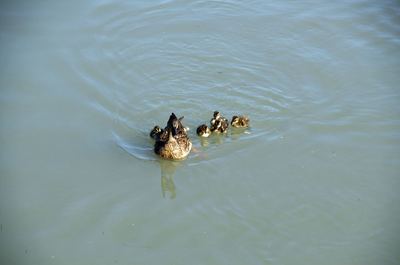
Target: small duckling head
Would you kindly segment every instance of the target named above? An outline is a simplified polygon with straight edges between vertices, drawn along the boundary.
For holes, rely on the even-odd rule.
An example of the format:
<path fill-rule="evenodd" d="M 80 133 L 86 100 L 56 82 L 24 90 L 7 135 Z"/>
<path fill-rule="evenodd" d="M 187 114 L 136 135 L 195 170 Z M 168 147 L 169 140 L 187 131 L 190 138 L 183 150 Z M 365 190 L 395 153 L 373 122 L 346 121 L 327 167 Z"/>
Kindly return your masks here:
<path fill-rule="evenodd" d="M 211 132 L 209 128 L 206 124 L 204 124 L 200 125 L 197 129 L 197 134 L 201 137 L 207 137 L 209 136 Z"/>
<path fill-rule="evenodd" d="M 213 115 L 214 119 L 219 120 L 221 117 L 221 115 L 219 111 L 214 111 Z"/>
<path fill-rule="evenodd" d="M 233 116 L 231 121 L 231 125 L 235 127 L 238 125 L 239 121 L 239 117 L 235 115 L 236 116 Z"/>
<path fill-rule="evenodd" d="M 162 129 L 158 126 L 156 126 L 151 130 L 150 135 L 150 137 L 154 139 L 159 135 L 162 133 Z"/>

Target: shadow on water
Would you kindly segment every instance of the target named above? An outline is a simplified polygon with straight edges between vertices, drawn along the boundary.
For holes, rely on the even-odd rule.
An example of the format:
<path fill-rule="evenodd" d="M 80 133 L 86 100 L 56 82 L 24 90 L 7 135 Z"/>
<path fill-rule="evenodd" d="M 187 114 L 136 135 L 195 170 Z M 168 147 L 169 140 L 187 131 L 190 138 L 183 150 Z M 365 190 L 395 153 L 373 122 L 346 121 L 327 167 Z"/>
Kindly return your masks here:
<path fill-rule="evenodd" d="M 177 168 L 183 165 L 181 161 L 173 161 L 160 159 L 159 161 L 160 165 L 161 173 L 161 186 L 162 194 L 164 198 L 169 194 L 169 199 L 174 199 L 176 196 L 176 188 L 174 182 L 174 176 Z"/>
<path fill-rule="evenodd" d="M 118 135 L 117 133 L 113 132 L 113 136 L 116 143 L 119 147 L 134 157 L 141 160 L 148 161 L 156 161 L 159 163 L 161 175 L 161 185 L 162 195 L 164 198 L 168 196 L 170 199 L 174 199 L 176 196 L 176 188 L 174 182 L 174 176 L 177 168 L 183 165 L 182 161 L 175 161 L 160 159 L 154 154 L 152 146 L 142 146 L 132 143 Z"/>

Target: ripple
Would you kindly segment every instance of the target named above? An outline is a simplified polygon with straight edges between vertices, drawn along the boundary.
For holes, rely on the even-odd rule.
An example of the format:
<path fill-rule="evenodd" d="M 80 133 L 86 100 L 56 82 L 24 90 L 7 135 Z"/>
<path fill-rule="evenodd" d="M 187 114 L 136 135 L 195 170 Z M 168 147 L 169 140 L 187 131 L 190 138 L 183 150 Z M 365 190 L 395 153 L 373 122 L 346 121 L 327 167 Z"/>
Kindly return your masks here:
<path fill-rule="evenodd" d="M 120 136 L 115 132 L 112 132 L 113 137 L 116 144 L 125 151 L 136 158 L 142 160 L 150 161 L 154 161 L 157 160 L 153 152 L 153 148 L 149 145 L 147 146 L 143 145 L 139 145 L 131 143 L 129 140 L 125 139 Z"/>
<path fill-rule="evenodd" d="M 203 153 L 192 153 L 188 158 L 191 164 L 212 160 L 226 152 L 234 153 L 254 145 L 280 139 L 290 127 L 290 119 L 298 110 L 307 111 L 309 103 L 322 110 L 324 105 L 332 102 L 332 92 L 313 83 L 325 77 L 327 82 L 333 81 L 328 72 L 324 72 L 316 66 L 332 60 L 335 55 L 329 47 L 314 44 L 318 35 L 328 36 L 332 29 L 322 22 L 315 20 L 315 13 L 298 16 L 291 14 L 290 21 L 302 23 L 313 29 L 302 35 L 295 31 L 295 23 L 281 25 L 291 34 L 275 39 L 269 36 L 268 31 L 257 25 L 265 21 L 265 16 L 249 16 L 256 6 L 230 1 L 197 1 L 191 2 L 171 1 L 152 3 L 101 3 L 90 13 L 91 19 L 86 28 L 87 42 L 71 54 L 71 67 L 78 78 L 87 86 L 83 90 L 87 98 L 86 103 L 101 115 L 112 121 L 110 130 L 117 145 L 138 159 L 155 160 L 148 134 L 148 130 L 157 124 L 163 125 L 172 111 L 185 117 L 185 123 L 193 129 L 202 122 L 208 122 L 213 111 L 218 110 L 228 117 L 238 114 L 248 115 L 252 121 L 252 128 L 245 132 L 232 132 L 226 136 L 209 139 L 209 145 L 204 148 L 192 129 L 191 136 L 195 147 L 203 148 Z M 241 15 L 240 23 L 236 22 L 234 16 Z M 243 35 L 236 35 L 235 26 Z M 254 37 L 257 43 L 248 42 Z M 327 116 L 331 120 L 335 115 Z M 301 117 L 297 119 L 306 123 Z"/>

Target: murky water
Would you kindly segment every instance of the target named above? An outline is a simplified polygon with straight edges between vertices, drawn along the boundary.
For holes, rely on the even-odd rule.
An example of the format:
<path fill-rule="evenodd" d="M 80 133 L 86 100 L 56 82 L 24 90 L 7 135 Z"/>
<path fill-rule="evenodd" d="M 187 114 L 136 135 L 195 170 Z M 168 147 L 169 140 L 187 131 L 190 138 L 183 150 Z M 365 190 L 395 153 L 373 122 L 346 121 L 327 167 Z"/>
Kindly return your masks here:
<path fill-rule="evenodd" d="M 0 80 L 1 159 L 0 164 L 0 264 L 339 264 L 398 264 L 400 257 L 400 88 L 400 4 L 396 1 L 227 1 L 98 1 L 35 1 L 2 3 L 0 10 L 1 71 Z M 148 132 L 156 124 L 164 126 L 171 112 L 183 117 L 195 149 L 184 162 L 162 161 L 153 154 Z M 214 136 L 202 141 L 194 134 L 196 126 L 209 120 L 215 109 L 224 115 L 245 114 L 251 118 L 251 128 L 244 130 L 232 130 L 225 136 Z"/>

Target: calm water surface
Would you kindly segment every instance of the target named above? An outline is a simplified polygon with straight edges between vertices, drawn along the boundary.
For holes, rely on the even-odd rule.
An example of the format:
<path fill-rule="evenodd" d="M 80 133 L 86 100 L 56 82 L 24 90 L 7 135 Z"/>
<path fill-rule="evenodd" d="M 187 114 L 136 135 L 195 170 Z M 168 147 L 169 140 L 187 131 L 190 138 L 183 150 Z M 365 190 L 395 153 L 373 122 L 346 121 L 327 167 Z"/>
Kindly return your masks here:
<path fill-rule="evenodd" d="M 200 0 L 128 1 L 10 1 L 0 4 L 0 127 L 0 259 L 2 264 L 361 264 L 398 264 L 400 257 L 400 5 L 398 1 L 204 1 Z M 171 112 L 183 117 L 195 149 L 184 162 L 160 161 L 152 152 L 152 142 L 148 136 L 149 129 L 157 124 L 164 126 Z M 243 131 L 233 130 L 225 136 L 214 136 L 202 142 L 195 134 L 196 125 L 209 121 L 214 109 L 229 117 L 238 113 L 251 116 L 251 128 Z"/>

